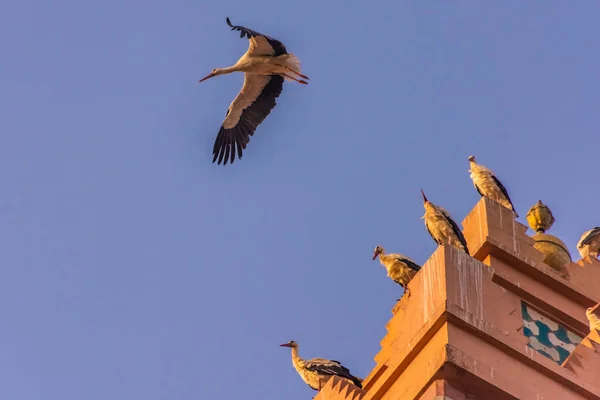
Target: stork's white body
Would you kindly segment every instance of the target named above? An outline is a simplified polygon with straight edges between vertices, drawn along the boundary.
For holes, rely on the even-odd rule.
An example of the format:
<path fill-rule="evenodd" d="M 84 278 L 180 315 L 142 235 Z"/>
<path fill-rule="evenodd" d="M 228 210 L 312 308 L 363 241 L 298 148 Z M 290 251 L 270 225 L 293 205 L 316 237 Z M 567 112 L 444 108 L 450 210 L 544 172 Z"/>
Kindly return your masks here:
<path fill-rule="evenodd" d="M 427 230 L 434 241 L 440 245 L 450 245 L 469 254 L 467 243 L 462 232 L 447 210 L 428 201 L 423 192 L 422 191 L 423 196 L 425 212 L 422 218 L 424 219 Z"/>
<path fill-rule="evenodd" d="M 375 254 L 374 259 L 378 255 L 380 263 L 387 271 L 387 276 L 407 290 L 407 285 L 422 267 L 410 258 L 401 254 L 395 253 L 386 254 L 384 248 L 378 245 L 375 250 Z"/>
<path fill-rule="evenodd" d="M 582 258 L 589 256 L 594 258 L 598 258 L 600 254 L 600 227 L 595 227 L 595 228 L 584 233 L 581 237 L 577 245 L 577 248 Z"/>
<path fill-rule="evenodd" d="M 600 305 L 595 306 L 587 309 L 586 312 L 586 316 L 589 322 L 590 330 L 594 330 L 595 329 L 600 331 L 600 318 L 599 318 L 595 315 L 595 311 L 598 307 Z"/>
<path fill-rule="evenodd" d="M 293 341 L 289 343 L 281 345 L 292 349 L 291 353 L 292 357 L 292 364 L 304 382 L 313 389 L 319 391 L 332 376 L 336 376 L 362 389 L 362 379 L 352 375 L 348 369 L 342 365 L 339 361 L 320 358 L 315 358 L 308 360 L 303 359 L 298 355 L 298 344 Z"/>
<path fill-rule="evenodd" d="M 459 237 L 447 219 L 449 215 L 444 209 L 432 208 L 426 211 L 424 215 L 425 224 L 433 239 L 440 245 L 450 245 L 465 251 L 465 247 L 461 242 Z"/>
<path fill-rule="evenodd" d="M 472 180 L 475 187 L 481 196 L 487 197 L 499 203 L 510 210 L 515 211 L 514 207 L 506 189 L 491 170 L 483 165 L 477 164 L 474 157 L 469 158 L 470 164 L 470 177 Z"/>
<path fill-rule="evenodd" d="M 296 71 L 301 72 L 300 68 L 301 68 L 299 60 L 292 54 L 287 54 L 275 57 L 269 56 L 260 56 L 249 54 L 247 52 L 238 60 L 234 66 L 230 67 L 233 72 L 243 72 L 252 75 L 286 75 L 290 72 L 286 67 L 293 69 Z M 292 80 L 291 78 L 284 76 L 285 80 Z"/>

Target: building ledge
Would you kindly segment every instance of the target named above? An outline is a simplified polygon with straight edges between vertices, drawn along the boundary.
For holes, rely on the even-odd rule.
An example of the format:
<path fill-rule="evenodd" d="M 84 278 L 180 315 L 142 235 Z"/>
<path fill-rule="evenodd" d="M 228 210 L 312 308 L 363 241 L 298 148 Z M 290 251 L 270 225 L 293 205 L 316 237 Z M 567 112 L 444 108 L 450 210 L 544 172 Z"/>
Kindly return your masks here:
<path fill-rule="evenodd" d="M 527 228 L 515 220 L 513 212 L 486 198 L 482 198 L 463 222 L 465 237 L 473 257 L 451 246 L 439 246 L 409 284 L 411 296 L 405 295 L 393 308 L 392 317 L 386 326 L 387 334 L 381 341 L 381 349 L 375 356 L 376 365 L 363 382 L 364 391 L 335 378 L 329 381 L 314 400 L 358 399 L 363 400 L 411 399 L 428 400 L 509 399 L 530 400 L 600 400 L 600 331 L 589 332 L 584 309 L 600 302 L 600 262 L 589 258 L 567 265 L 560 273 L 543 262 L 545 255 L 533 247 L 535 241 L 525 233 Z M 532 332 L 552 325 L 553 342 L 544 354 L 539 347 L 543 332 Z M 559 356 L 553 356 L 547 351 L 553 351 Z"/>
<path fill-rule="evenodd" d="M 325 385 L 314 399 L 315 400 L 362 400 L 366 393 L 365 391 L 346 381 L 335 376 L 331 377 Z"/>

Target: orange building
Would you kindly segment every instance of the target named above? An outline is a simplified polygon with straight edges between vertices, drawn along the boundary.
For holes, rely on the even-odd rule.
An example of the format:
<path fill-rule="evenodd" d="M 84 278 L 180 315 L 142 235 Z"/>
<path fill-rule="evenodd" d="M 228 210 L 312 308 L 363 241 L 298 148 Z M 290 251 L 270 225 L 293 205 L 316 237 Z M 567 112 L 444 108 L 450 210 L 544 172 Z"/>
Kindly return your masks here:
<path fill-rule="evenodd" d="M 513 212 L 483 197 L 463 222 L 464 234 L 473 257 L 448 246 L 438 247 L 410 284 L 411 296 L 405 296 L 396 304 L 379 352 L 375 357 L 376 366 L 365 379 L 362 390 L 334 378 L 329 380 L 314 400 L 469 400 L 473 399 L 568 400 L 600 400 L 600 336 L 598 331 L 590 331 L 584 310 L 600 302 L 600 261 L 587 259 L 573 263 L 565 245 L 557 238 L 544 232 L 553 221 L 545 224 L 533 237 L 526 234 L 527 227 L 516 221 Z M 530 223 L 536 218 L 533 214 L 527 218 Z"/>

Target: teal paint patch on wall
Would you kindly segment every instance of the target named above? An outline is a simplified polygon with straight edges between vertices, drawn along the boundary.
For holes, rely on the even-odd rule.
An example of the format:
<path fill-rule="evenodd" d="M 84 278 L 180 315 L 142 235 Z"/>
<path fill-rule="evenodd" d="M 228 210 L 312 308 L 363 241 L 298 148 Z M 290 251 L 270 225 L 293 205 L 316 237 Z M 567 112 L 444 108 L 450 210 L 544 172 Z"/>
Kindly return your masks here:
<path fill-rule="evenodd" d="M 534 309 L 530 308 L 526 303 L 522 302 L 523 333 L 529 340 L 528 346 L 532 348 L 541 354 L 561 365 L 564 361 L 580 342 L 582 338 L 562 325 L 541 314 Z"/>

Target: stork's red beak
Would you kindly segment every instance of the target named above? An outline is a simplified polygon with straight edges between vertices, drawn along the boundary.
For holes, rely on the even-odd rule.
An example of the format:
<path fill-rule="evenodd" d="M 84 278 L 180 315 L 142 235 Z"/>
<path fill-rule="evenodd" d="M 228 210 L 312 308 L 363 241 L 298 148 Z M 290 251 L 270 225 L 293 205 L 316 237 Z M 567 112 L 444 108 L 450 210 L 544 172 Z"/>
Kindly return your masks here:
<path fill-rule="evenodd" d="M 421 190 L 421 191 L 424 202 L 425 203 L 428 201 L 422 189 Z"/>
<path fill-rule="evenodd" d="M 287 343 L 279 345 L 282 347 L 292 347 L 291 344 Z"/>
<path fill-rule="evenodd" d="M 214 76 L 215 75 L 211 72 L 210 74 L 205 77 L 201 79 L 200 79 L 198 83 L 200 83 Z"/>
<path fill-rule="evenodd" d="M 376 250 L 374 253 L 372 260 L 375 260 L 378 255 L 379 255 L 379 252 Z"/>
<path fill-rule="evenodd" d="M 599 304 L 597 304 L 593 307 L 591 309 L 592 313 L 593 312 L 600 306 L 600 302 Z"/>

